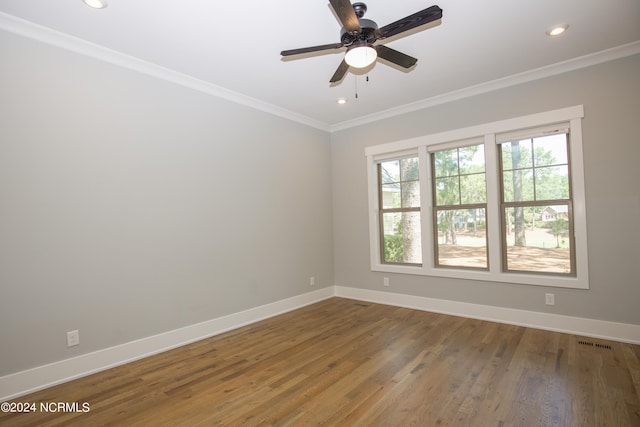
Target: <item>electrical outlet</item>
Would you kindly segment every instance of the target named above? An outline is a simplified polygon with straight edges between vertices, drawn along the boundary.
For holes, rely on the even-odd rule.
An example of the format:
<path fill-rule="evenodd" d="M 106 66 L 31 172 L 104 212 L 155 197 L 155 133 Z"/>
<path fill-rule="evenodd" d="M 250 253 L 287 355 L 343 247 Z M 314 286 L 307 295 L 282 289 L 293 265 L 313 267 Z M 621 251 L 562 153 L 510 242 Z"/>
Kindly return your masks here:
<path fill-rule="evenodd" d="M 548 305 L 555 305 L 555 295 L 551 293 L 546 293 L 545 296 L 545 304 Z"/>
<path fill-rule="evenodd" d="M 65 334 L 67 334 L 67 346 L 70 347 L 79 345 L 79 333 L 78 329 L 73 331 L 69 331 Z"/>
<path fill-rule="evenodd" d="M 314 286 L 315 284 L 315 276 L 311 276 L 310 279 L 310 286 Z"/>
<path fill-rule="evenodd" d="M 383 284 L 385 287 L 389 287 L 390 286 L 389 279 L 388 277 L 384 277 L 383 280 Z"/>

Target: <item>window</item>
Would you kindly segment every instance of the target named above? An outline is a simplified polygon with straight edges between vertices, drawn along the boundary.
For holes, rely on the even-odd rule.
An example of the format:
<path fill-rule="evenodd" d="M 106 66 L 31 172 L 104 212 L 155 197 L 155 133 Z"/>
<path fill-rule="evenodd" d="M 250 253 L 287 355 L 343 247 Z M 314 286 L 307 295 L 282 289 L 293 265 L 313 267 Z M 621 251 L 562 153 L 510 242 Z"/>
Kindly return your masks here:
<path fill-rule="evenodd" d="M 382 262 L 386 263 L 409 264 L 420 264 L 422 260 L 421 239 L 419 168 L 418 157 L 413 157 L 387 161 L 378 163 L 379 197 L 379 207 L 381 214 L 380 227 Z"/>
<path fill-rule="evenodd" d="M 437 151 L 431 154 L 434 235 L 435 239 L 435 265 L 439 267 L 487 268 L 486 209 L 486 184 L 484 146 L 480 143 L 474 145 Z"/>
<path fill-rule="evenodd" d="M 545 135 L 539 136 L 510 138 L 501 144 L 499 150 L 501 171 L 501 198 L 503 266 L 504 271 L 526 271 L 540 273 L 565 274 L 571 275 L 575 274 L 572 212 L 568 148 L 568 130 L 549 130 Z"/>
<path fill-rule="evenodd" d="M 369 167 L 369 188 L 371 251 L 371 268 L 380 271 L 584 289 L 588 288 L 588 272 L 581 132 L 582 105 L 366 148 Z"/>

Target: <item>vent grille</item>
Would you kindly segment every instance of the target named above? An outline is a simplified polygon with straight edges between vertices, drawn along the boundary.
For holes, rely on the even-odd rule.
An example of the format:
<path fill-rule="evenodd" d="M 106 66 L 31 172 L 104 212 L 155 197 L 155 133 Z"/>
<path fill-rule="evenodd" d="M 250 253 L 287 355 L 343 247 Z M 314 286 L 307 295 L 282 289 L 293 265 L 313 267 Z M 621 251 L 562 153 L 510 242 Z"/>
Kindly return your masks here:
<path fill-rule="evenodd" d="M 594 347 L 603 349 L 612 350 L 612 347 L 610 345 L 597 343 L 590 342 L 588 341 L 578 340 L 578 344 L 583 345 Z"/>

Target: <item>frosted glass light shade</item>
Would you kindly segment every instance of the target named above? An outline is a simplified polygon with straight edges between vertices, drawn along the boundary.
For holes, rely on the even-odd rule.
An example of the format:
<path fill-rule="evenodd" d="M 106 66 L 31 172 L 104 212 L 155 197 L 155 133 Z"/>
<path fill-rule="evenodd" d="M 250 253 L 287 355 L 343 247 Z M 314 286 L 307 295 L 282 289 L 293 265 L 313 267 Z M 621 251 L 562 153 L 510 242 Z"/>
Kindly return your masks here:
<path fill-rule="evenodd" d="M 373 47 L 364 45 L 366 46 L 357 46 L 350 49 L 346 52 L 345 56 L 345 60 L 348 65 L 355 68 L 362 68 L 366 67 L 371 64 L 376 60 L 377 56 L 377 51 Z"/>

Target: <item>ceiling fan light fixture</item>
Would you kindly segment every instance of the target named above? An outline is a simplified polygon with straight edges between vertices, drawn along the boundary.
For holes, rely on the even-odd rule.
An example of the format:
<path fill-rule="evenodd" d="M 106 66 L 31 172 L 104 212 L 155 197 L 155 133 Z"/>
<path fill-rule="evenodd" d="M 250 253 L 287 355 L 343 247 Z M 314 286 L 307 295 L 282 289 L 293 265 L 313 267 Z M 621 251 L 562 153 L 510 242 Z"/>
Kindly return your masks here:
<path fill-rule="evenodd" d="M 418 27 L 426 28 L 426 24 L 438 21 L 443 17 L 443 11 L 439 6 L 434 5 L 379 28 L 376 22 L 362 18 L 367 8 L 364 3 L 357 2 L 351 5 L 351 0 L 329 0 L 331 7 L 341 26 L 339 43 L 335 43 L 281 51 L 281 56 L 284 57 L 347 48 L 343 59 L 329 81 L 330 84 L 339 84 L 351 68 L 358 68 L 365 72 L 371 68 L 379 56 L 386 62 L 408 70 L 415 66 L 417 59 L 381 44 L 375 44 L 380 40 L 388 39 L 422 30 Z"/>
<path fill-rule="evenodd" d="M 102 9 L 107 7 L 107 3 L 106 0 L 81 0 L 88 6 L 97 9 Z"/>
<path fill-rule="evenodd" d="M 355 68 L 364 68 L 368 66 L 374 62 L 377 58 L 377 53 L 376 49 L 369 45 L 364 44 L 355 46 L 348 49 L 345 55 L 345 60 L 348 65 Z"/>

